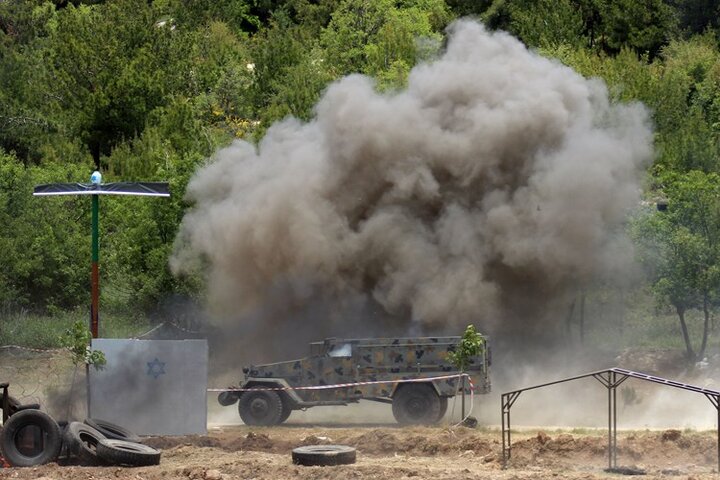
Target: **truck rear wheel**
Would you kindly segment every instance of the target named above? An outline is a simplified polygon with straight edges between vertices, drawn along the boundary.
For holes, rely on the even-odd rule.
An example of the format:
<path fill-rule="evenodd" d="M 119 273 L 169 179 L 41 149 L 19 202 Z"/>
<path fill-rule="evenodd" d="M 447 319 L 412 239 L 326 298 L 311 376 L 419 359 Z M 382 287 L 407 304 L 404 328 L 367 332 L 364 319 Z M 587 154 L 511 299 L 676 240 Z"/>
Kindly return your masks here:
<path fill-rule="evenodd" d="M 275 425 L 280 423 L 283 413 L 283 405 L 280 396 L 277 392 L 270 390 L 262 390 L 266 387 L 254 387 L 253 389 L 243 392 L 240 397 L 238 407 L 240 417 L 246 425 L 263 426 Z"/>
<path fill-rule="evenodd" d="M 289 417 L 293 409 L 288 400 L 284 398 L 282 398 L 282 413 L 280 419 L 278 423 L 282 423 L 286 421 Z"/>
<path fill-rule="evenodd" d="M 395 418 L 400 424 L 407 425 L 415 425 L 436 423 L 440 419 L 441 407 L 441 400 L 438 394 L 431 385 L 423 383 L 408 383 L 399 386 L 393 398 L 392 405 L 392 411 Z"/>
<path fill-rule="evenodd" d="M 448 398 L 446 397 L 440 397 L 440 408 L 437 419 L 436 421 L 439 422 L 445 415 L 447 411 L 448 407 Z"/>

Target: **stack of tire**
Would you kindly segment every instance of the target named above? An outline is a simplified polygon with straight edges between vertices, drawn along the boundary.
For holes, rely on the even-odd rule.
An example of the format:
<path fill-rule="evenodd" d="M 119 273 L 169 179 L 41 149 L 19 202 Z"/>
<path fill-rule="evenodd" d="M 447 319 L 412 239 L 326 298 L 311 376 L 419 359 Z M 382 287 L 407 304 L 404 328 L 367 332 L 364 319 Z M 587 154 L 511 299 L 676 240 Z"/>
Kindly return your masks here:
<path fill-rule="evenodd" d="M 154 448 L 142 444 L 139 437 L 126 429 L 112 423 L 96 419 L 86 419 L 84 423 L 72 422 L 62 429 L 52 417 L 37 409 L 26 409 L 13 414 L 7 421 L 0 432 L 0 451 L 5 460 L 15 467 L 28 467 L 40 465 L 58 460 L 90 466 L 116 465 L 133 467 L 155 465 L 159 464 L 161 452 Z"/>

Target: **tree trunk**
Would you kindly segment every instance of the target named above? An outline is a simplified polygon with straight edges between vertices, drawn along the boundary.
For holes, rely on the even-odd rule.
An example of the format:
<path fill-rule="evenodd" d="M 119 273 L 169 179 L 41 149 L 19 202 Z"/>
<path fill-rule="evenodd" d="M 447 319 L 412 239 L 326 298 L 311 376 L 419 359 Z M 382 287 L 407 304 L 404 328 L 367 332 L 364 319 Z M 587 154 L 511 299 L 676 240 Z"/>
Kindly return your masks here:
<path fill-rule="evenodd" d="M 571 324 L 575 306 L 576 300 L 577 299 L 573 299 L 572 303 L 570 304 L 566 318 L 565 327 L 566 333 L 566 337 L 569 345 L 571 342 Z"/>
<path fill-rule="evenodd" d="M 680 322 L 681 329 L 683 337 L 686 347 L 686 358 L 690 361 L 695 361 L 696 357 L 692 347 L 685 318 L 685 309 L 681 307 L 676 306 L 676 311 L 678 315 Z"/>
<path fill-rule="evenodd" d="M 581 346 L 584 345 L 584 334 L 585 306 L 585 290 L 582 290 L 581 295 L 580 302 L 579 325 L 579 332 L 580 342 Z"/>
<path fill-rule="evenodd" d="M 617 317 L 618 319 L 618 327 L 621 337 L 624 333 L 624 328 L 626 308 L 626 304 L 625 291 L 621 289 L 619 294 L 620 296 L 619 309 L 620 309 L 619 313 Z"/>
<path fill-rule="evenodd" d="M 706 293 L 703 298 L 703 305 L 704 321 L 702 343 L 697 355 L 698 361 L 703 359 L 707 344 L 709 330 L 710 320 L 709 299 Z"/>

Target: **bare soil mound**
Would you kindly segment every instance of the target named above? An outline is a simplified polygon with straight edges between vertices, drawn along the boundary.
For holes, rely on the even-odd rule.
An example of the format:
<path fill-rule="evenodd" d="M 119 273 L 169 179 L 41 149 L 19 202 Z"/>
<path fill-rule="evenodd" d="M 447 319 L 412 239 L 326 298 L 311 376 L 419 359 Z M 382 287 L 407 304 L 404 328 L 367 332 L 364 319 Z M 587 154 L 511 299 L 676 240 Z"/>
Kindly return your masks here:
<path fill-rule="evenodd" d="M 256 480 L 366 478 L 384 480 L 411 479 L 469 479 L 474 478 L 523 479 L 559 478 L 566 479 L 607 479 L 607 436 L 601 431 L 578 433 L 540 431 L 513 433 L 512 457 L 505 470 L 502 466 L 502 449 L 500 431 L 442 427 L 405 428 L 368 426 L 338 427 L 307 427 L 297 424 L 281 427 L 256 427 L 236 426 L 212 429 L 206 436 L 162 437 L 147 438 L 147 444 L 164 449 L 160 466 L 136 468 L 60 466 L 53 464 L 35 468 L 0 470 L 0 478 L 27 479 L 93 479 L 102 478 L 160 480 L 171 478 L 207 480 L 252 479 Z M 666 431 L 621 432 L 618 439 L 618 461 L 619 465 L 647 471 L 649 478 L 665 478 L 669 475 L 698 479 L 715 479 L 717 456 L 715 432 Z M 358 448 L 357 464 L 335 467 L 304 467 L 293 465 L 290 453 L 297 445 L 344 444 Z"/>
<path fill-rule="evenodd" d="M 286 453 L 298 446 L 332 444 L 342 444 L 356 447 L 363 455 L 384 457 L 389 456 L 428 457 L 439 456 L 473 456 L 491 457 L 493 462 L 499 462 L 501 457 L 500 432 L 493 430 L 475 430 L 462 427 L 368 428 L 320 428 L 290 427 L 254 428 L 237 426 L 215 429 L 208 436 L 154 437 L 147 439 L 146 444 L 165 450 L 180 447 L 214 448 L 230 452 L 241 451 L 253 451 L 271 453 Z M 617 457 L 623 460 L 651 464 L 682 463 L 712 467 L 717 459 L 717 445 L 713 432 L 682 432 L 678 430 L 630 432 L 620 433 Z M 602 466 L 608 462 L 608 438 L 601 430 L 579 435 L 562 432 L 553 435 L 540 431 L 533 435 L 525 433 L 513 435 L 511 466 L 521 467 L 541 462 L 558 465 L 588 464 Z"/>

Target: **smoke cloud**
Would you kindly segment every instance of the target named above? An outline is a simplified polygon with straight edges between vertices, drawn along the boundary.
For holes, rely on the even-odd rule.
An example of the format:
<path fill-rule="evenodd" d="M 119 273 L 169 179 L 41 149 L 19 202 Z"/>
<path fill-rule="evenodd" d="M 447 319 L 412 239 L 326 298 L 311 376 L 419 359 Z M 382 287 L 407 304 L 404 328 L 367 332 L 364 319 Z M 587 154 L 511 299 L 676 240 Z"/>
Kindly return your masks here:
<path fill-rule="evenodd" d="M 479 23 L 465 20 L 451 25 L 446 51 L 435 61 L 414 67 L 405 90 L 379 94 L 370 78 L 354 74 L 331 84 L 317 105 L 314 119 L 305 123 L 291 117 L 271 126 L 257 147 L 239 140 L 220 152 L 190 180 L 186 197 L 194 204 L 183 220 L 171 265 L 177 273 L 203 265 L 207 270 L 211 305 L 237 316 L 267 308 L 268 304 L 305 305 L 318 300 L 363 298 L 387 313 L 393 327 L 410 331 L 455 331 L 473 320 L 491 330 L 507 325 L 531 330 L 528 311 L 538 323 L 565 307 L 580 286 L 631 264 L 632 252 L 622 232 L 627 213 L 639 201 L 639 173 L 652 154 L 652 135 L 646 110 L 639 104 L 613 104 L 602 81 L 585 78 L 557 62 L 534 54 L 505 32 L 490 33 Z"/>

